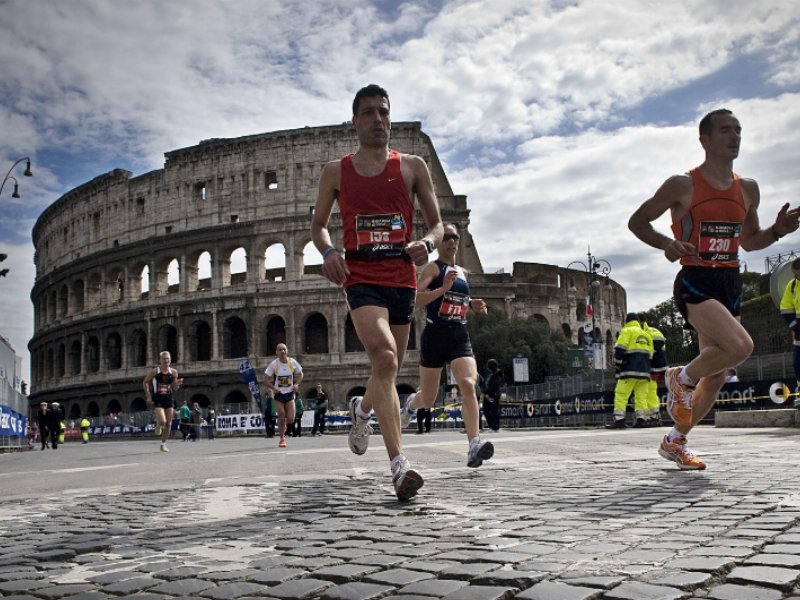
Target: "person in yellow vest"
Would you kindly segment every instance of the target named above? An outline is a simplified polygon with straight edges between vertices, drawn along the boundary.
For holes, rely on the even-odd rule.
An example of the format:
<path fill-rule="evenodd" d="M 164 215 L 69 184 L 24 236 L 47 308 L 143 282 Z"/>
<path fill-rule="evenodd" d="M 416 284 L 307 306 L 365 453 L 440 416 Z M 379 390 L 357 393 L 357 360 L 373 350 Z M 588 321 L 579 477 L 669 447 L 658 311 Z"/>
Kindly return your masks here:
<path fill-rule="evenodd" d="M 663 381 L 668 364 L 666 349 L 666 338 L 660 330 L 648 324 L 644 314 L 640 314 L 639 320 L 643 330 L 650 336 L 653 344 L 653 355 L 651 360 L 650 375 L 650 380 L 648 384 L 647 401 L 647 412 L 644 425 L 653 427 L 660 425 L 660 404 L 657 390 L 659 381 Z"/>
<path fill-rule="evenodd" d="M 66 427 L 64 422 L 60 420 L 59 425 L 59 443 L 64 443 L 65 441 L 65 435 Z"/>
<path fill-rule="evenodd" d="M 614 411 L 614 421 L 605 427 L 611 429 L 626 429 L 625 413 L 629 397 L 633 392 L 637 421 L 643 420 L 646 413 L 648 385 L 650 380 L 650 369 L 653 350 L 653 344 L 651 339 L 639 324 L 637 313 L 628 313 L 625 324 L 619 334 L 614 349 L 615 368 L 618 379 L 615 388 Z"/>
<path fill-rule="evenodd" d="M 89 429 L 91 424 L 87 417 L 83 417 L 80 422 L 79 425 L 83 442 L 83 444 L 87 444 L 89 440 Z"/>
<path fill-rule="evenodd" d="M 792 336 L 793 344 L 793 361 L 795 377 L 798 389 L 800 386 L 800 258 L 796 258 L 791 264 L 791 268 L 794 275 L 793 279 L 786 285 L 780 304 L 780 312 L 789 329 Z M 795 396 L 794 404 L 795 408 L 800 408 L 800 403 L 797 396 Z"/>

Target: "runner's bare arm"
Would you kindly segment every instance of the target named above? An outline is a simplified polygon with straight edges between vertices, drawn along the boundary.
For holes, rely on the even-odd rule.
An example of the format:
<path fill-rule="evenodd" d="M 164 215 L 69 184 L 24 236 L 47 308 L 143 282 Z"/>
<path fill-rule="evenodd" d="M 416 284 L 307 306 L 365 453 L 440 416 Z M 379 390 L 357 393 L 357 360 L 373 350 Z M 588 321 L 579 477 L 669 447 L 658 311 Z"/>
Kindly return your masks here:
<path fill-rule="evenodd" d="M 341 176 L 341 162 L 337 160 L 326 164 L 320 177 L 318 194 L 311 225 L 311 235 L 316 248 L 323 256 L 322 273 L 328 280 L 337 285 L 343 284 L 349 272 L 343 256 L 334 248 L 328 228 L 328 224 L 338 195 Z"/>
<path fill-rule="evenodd" d="M 439 267 L 434 263 L 430 263 L 425 269 L 418 283 L 418 287 L 416 297 L 416 302 L 417 306 L 422 307 L 426 306 L 431 302 L 440 297 L 450 290 L 455 280 L 457 274 L 455 270 L 448 271 L 445 275 L 442 286 L 432 290 L 427 288 L 438 275 L 439 271 Z"/>
<path fill-rule="evenodd" d="M 774 223 L 766 229 L 761 229 L 759 224 L 758 209 L 760 202 L 760 193 L 757 182 L 751 179 L 741 179 L 741 183 L 748 206 L 748 211 L 743 224 L 740 239 L 741 247 L 748 251 L 766 248 L 782 237 L 797 230 L 800 217 L 800 206 L 791 210 L 789 202 L 781 207 Z"/>
<path fill-rule="evenodd" d="M 413 184 L 412 188 L 427 228 L 427 232 L 423 237 L 430 239 L 435 247 L 440 243 L 443 235 L 443 228 L 439 208 L 430 173 L 426 164 L 421 157 L 413 155 L 403 155 L 401 166 L 405 166 L 411 173 Z M 424 242 L 417 240 L 407 244 L 405 250 L 415 264 L 419 266 L 426 264 L 428 260 L 427 248 Z"/>
<path fill-rule="evenodd" d="M 680 241 L 656 231 L 651 224 L 669 210 L 673 221 L 680 219 L 688 208 L 692 194 L 691 178 L 685 175 L 676 175 L 666 180 L 655 193 L 653 197 L 644 202 L 633 214 L 629 219 L 628 226 L 632 233 L 643 242 L 657 249 L 662 250 L 669 261 L 673 262 L 685 255 L 695 254 L 696 250 L 693 244 Z"/>

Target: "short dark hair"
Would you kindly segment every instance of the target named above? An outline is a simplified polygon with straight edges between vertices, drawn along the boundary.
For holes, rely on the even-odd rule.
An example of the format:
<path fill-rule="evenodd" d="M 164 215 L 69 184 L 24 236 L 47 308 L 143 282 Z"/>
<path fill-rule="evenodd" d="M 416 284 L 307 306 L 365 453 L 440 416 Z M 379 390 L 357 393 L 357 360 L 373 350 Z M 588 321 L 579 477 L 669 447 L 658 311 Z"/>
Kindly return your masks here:
<path fill-rule="evenodd" d="M 712 120 L 715 115 L 732 115 L 733 113 L 729 109 L 721 108 L 712 111 L 705 115 L 701 120 L 699 124 L 699 134 L 710 136 L 712 131 Z"/>
<path fill-rule="evenodd" d="M 386 99 L 388 104 L 390 105 L 388 93 L 385 89 L 375 84 L 369 84 L 358 91 L 355 96 L 353 101 L 352 110 L 353 116 L 356 116 L 361 99 L 365 97 L 381 97 Z"/>
<path fill-rule="evenodd" d="M 487 362 L 487 368 L 490 370 L 494 371 L 498 369 L 498 364 L 496 360 L 494 359 L 489 359 Z"/>
<path fill-rule="evenodd" d="M 791 269 L 794 270 L 799 270 L 800 268 L 800 258 L 795 258 L 791 264 Z"/>

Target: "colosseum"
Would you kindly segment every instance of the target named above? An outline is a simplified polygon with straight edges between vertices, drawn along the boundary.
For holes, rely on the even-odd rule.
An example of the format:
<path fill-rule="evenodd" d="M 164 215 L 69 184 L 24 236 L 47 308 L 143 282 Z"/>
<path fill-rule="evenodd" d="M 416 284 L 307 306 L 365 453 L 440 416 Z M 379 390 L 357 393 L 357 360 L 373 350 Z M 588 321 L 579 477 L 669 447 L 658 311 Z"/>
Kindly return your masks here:
<path fill-rule="evenodd" d="M 145 411 L 141 382 L 147 367 L 156 365 L 159 351 L 168 349 L 187 385 L 178 398 L 221 409 L 227 404 L 250 402 L 249 389 L 239 376 L 240 358 L 247 357 L 260 373 L 272 358 L 276 344 L 284 341 L 307 373 L 300 392 L 306 398 L 320 381 L 331 396 L 333 409 L 343 409 L 347 398 L 363 391 L 370 367 L 346 311 L 342 292 L 319 275 L 321 258 L 310 240 L 310 224 L 320 172 L 326 162 L 356 149 L 357 141 L 349 123 L 258 134 L 232 139 L 209 139 L 192 147 L 166 152 L 164 168 L 135 177 L 128 170 L 114 169 L 64 194 L 43 212 L 34 227 L 36 280 L 30 296 L 34 304 L 34 335 L 29 344 L 31 354 L 32 408 L 42 401 L 60 401 L 68 418 Z M 579 345 L 582 341 L 585 303 L 590 283 L 587 272 L 550 265 L 516 262 L 511 273 L 485 273 L 469 229 L 467 197 L 453 192 L 432 143 L 417 121 L 392 123 L 392 147 L 422 156 L 429 165 L 444 220 L 458 224 L 463 236 L 458 262 L 470 270 L 474 297 L 485 297 L 491 309 L 541 319 Z M 595 303 L 596 335 L 610 347 L 625 314 L 625 290 L 607 278 Z M 421 311 L 417 314 L 405 363 L 398 379 L 398 392 L 409 393 L 416 387 Z M 338 213 L 334 213 L 330 230 L 337 246 L 342 244 Z"/>

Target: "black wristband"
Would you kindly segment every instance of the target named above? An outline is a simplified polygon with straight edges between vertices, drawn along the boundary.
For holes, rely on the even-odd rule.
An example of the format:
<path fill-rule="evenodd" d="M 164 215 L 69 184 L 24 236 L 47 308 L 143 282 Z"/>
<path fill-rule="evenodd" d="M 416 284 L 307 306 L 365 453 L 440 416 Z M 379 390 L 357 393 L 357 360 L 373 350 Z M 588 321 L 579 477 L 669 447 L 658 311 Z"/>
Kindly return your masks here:
<path fill-rule="evenodd" d="M 776 231 L 775 224 L 774 223 L 771 228 L 773 235 L 774 241 L 778 241 L 784 236 L 780 234 Z"/>

